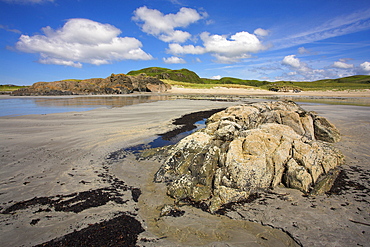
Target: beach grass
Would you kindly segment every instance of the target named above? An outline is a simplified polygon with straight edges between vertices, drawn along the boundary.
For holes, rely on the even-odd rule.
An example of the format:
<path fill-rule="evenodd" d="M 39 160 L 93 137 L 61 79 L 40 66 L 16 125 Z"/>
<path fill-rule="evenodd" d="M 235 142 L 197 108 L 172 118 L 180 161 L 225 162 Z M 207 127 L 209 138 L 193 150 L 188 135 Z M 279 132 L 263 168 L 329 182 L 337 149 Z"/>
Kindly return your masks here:
<path fill-rule="evenodd" d="M 18 89 L 27 87 L 28 86 L 24 86 L 8 85 L 0 85 L 0 92 L 6 92 L 18 90 Z"/>
<path fill-rule="evenodd" d="M 367 89 L 370 89 L 370 76 L 351 76 L 353 77 L 348 77 L 336 79 L 332 79 L 313 81 L 282 81 L 272 82 L 252 80 L 243 80 L 235 78 L 222 78 L 219 80 L 203 79 L 204 83 L 200 83 L 184 82 L 172 80 L 161 80 L 171 85 L 176 86 L 187 88 L 202 89 L 209 89 L 219 87 L 233 88 L 254 89 L 259 89 L 270 90 L 273 88 L 279 88 L 296 89 L 304 91 L 359 91 Z"/>
<path fill-rule="evenodd" d="M 246 85 L 238 84 L 230 84 L 210 83 L 206 83 L 208 84 L 200 83 L 195 83 L 183 82 L 165 79 L 162 79 L 162 81 L 172 86 L 182 87 L 184 88 L 203 89 L 209 89 L 222 87 L 231 88 L 235 88 L 252 89 L 256 89 L 257 87 L 250 86 Z"/>

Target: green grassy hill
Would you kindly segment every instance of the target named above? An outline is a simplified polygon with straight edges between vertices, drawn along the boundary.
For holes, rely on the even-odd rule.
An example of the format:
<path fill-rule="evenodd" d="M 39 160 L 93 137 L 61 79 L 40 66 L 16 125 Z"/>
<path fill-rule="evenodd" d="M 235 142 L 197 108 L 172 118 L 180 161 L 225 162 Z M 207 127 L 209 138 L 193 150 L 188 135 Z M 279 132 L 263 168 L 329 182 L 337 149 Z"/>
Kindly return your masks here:
<path fill-rule="evenodd" d="M 200 77 L 194 72 L 187 69 L 173 70 L 165 68 L 155 67 L 151 67 L 135 71 L 131 71 L 126 75 L 133 75 L 146 74 L 147 76 L 151 76 L 156 77 L 159 79 L 163 79 L 177 81 L 193 83 L 204 83 Z"/>

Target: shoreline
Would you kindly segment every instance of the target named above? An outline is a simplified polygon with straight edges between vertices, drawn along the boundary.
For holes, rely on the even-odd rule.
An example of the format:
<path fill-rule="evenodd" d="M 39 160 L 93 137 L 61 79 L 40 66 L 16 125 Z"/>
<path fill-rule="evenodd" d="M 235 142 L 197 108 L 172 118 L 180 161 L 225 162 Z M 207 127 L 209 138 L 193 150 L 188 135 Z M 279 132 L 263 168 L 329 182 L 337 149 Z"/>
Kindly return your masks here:
<path fill-rule="evenodd" d="M 299 93 L 289 92 L 276 92 L 267 90 L 250 88 L 251 89 L 239 88 L 220 87 L 216 87 L 209 89 L 186 88 L 179 86 L 172 86 L 172 88 L 166 92 L 162 93 L 139 92 L 135 92 L 130 94 L 119 94 L 87 95 L 68 95 L 28 96 L 14 96 L 7 94 L 0 94 L 0 99 L 9 97 L 14 98 L 31 98 L 35 97 L 42 98 L 60 98 L 83 97 L 95 97 L 130 96 L 147 95 L 151 95 L 182 94 L 195 94 L 218 95 L 242 95 L 249 96 L 247 95 L 256 96 L 305 96 L 328 97 L 370 97 L 370 89 L 342 90 L 327 90 L 305 91 L 300 91 Z"/>
<path fill-rule="evenodd" d="M 370 89 L 355 90 L 335 91 L 329 90 L 331 91 L 302 91 L 298 93 L 288 92 L 275 92 L 266 90 L 258 89 L 229 88 L 223 87 L 217 87 L 210 89 L 193 89 L 174 86 L 167 92 L 174 94 L 204 94 L 227 95 L 236 95 L 267 96 L 305 96 L 328 97 L 370 97 Z"/>
<path fill-rule="evenodd" d="M 276 192 L 289 194 L 291 201 L 267 199 L 269 203 L 265 206 L 257 201 L 253 204 L 244 205 L 234 211 L 227 212 L 226 216 L 213 216 L 192 207 L 181 207 L 186 213 L 181 217 L 164 217 L 158 220 L 158 206 L 172 199 L 165 197 L 163 185 L 152 183 L 152 175 L 158 168 L 158 162 L 150 160 L 139 160 L 129 155 L 123 159 L 113 163 L 107 163 L 107 155 L 122 148 L 145 142 L 156 135 L 173 129 L 172 120 L 192 112 L 220 108 L 238 104 L 238 102 L 178 99 L 178 100 L 152 102 L 111 109 L 97 109 L 86 112 L 76 112 L 42 115 L 28 115 L 17 117 L 0 117 L 1 137 L 3 141 L 0 145 L 2 184 L 0 198 L 1 211 L 19 202 L 29 200 L 35 197 L 54 197 L 64 195 L 73 198 L 72 194 L 87 191 L 94 191 L 111 186 L 112 181 L 122 181 L 132 190 L 118 191 L 124 203 L 109 201 L 103 205 L 86 209 L 78 213 L 58 212 L 51 207 L 51 211 L 39 204 L 19 211 L 15 214 L 0 214 L 1 222 L 0 238 L 5 245 L 11 246 L 18 245 L 33 246 L 70 233 L 84 229 L 93 224 L 113 219 L 118 212 L 123 212 L 141 223 L 144 231 L 139 237 L 138 246 L 183 246 L 200 244 L 210 246 L 214 244 L 233 244 L 239 247 L 243 241 L 256 245 L 273 246 L 277 244 L 294 245 L 290 237 L 281 231 L 261 224 L 283 229 L 303 243 L 320 243 L 324 245 L 333 240 L 343 244 L 367 243 L 370 239 L 362 231 L 366 232 L 370 230 L 368 226 L 349 222 L 348 217 L 357 222 L 369 222 L 362 216 L 368 214 L 368 204 L 364 202 L 356 202 L 356 198 L 368 199 L 369 195 L 361 196 L 357 190 L 334 197 L 316 197 L 315 208 L 311 199 L 303 200 L 301 194 L 290 191 Z M 316 111 L 336 125 L 343 134 L 343 140 L 337 145 L 347 157 L 347 176 L 366 187 L 370 166 L 368 158 L 369 149 L 369 107 L 322 105 L 304 105 L 303 108 Z M 136 203 L 132 192 L 134 188 L 141 188 L 141 194 Z M 318 212 L 325 212 L 319 217 L 332 217 L 321 221 L 311 217 Z M 261 211 L 256 215 L 248 215 L 248 207 Z M 286 206 L 286 212 L 275 209 L 282 205 Z M 340 206 L 340 202 L 349 202 L 347 206 Z M 295 215 L 288 214 L 293 210 L 300 212 Z M 298 222 L 296 217 L 300 217 L 305 226 Z M 223 229 L 227 229 L 225 235 L 221 234 Z M 291 205 L 298 202 L 299 207 Z M 199 227 L 205 222 L 206 227 Z M 232 225 L 239 226 L 239 231 Z M 328 231 L 325 227 L 334 228 Z M 269 211 L 274 215 L 266 215 Z M 286 218 L 278 218 L 283 214 Z M 338 234 L 344 235 L 338 239 Z M 213 227 L 220 230 L 214 231 Z"/>

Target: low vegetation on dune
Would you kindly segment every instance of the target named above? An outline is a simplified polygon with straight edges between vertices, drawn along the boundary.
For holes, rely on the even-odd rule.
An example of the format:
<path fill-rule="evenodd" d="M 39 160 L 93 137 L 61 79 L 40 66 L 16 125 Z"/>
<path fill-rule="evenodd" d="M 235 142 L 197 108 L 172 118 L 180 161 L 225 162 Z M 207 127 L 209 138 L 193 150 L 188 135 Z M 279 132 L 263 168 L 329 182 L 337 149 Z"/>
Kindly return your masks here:
<path fill-rule="evenodd" d="M 205 89 L 209 89 L 218 87 L 231 88 L 237 88 L 252 89 L 257 87 L 239 84 L 230 84 L 210 83 L 194 83 L 177 81 L 165 79 L 162 79 L 163 82 L 172 86 L 176 86 L 186 88 Z"/>
<path fill-rule="evenodd" d="M 271 85 L 283 87 L 295 87 L 305 91 L 310 90 L 335 90 L 339 91 L 346 90 L 355 90 L 370 89 L 370 75 L 356 75 L 352 76 L 334 79 L 328 79 L 320 80 L 309 82 L 306 81 L 302 82 L 282 81 L 276 82 Z"/>
<path fill-rule="evenodd" d="M 274 91 L 302 91 L 333 90 L 357 90 L 370 89 L 370 75 L 358 75 L 334 79 L 327 79 L 315 81 L 278 81 L 274 82 L 254 80 L 247 80 L 230 77 L 224 77 L 220 79 L 214 79 L 200 78 L 195 72 L 185 69 L 177 70 L 173 70 L 165 68 L 155 67 L 151 67 L 129 72 L 128 75 L 147 74 L 145 75 L 156 77 L 173 86 L 180 86 L 188 88 L 197 88 L 204 89 L 216 87 L 243 88 L 256 88 Z"/>
<path fill-rule="evenodd" d="M 206 79 L 204 78 L 202 79 L 204 83 L 209 84 L 236 85 L 241 85 L 255 87 L 262 87 L 271 83 L 267 81 L 249 80 L 245 80 L 237 78 L 229 77 L 224 77 L 218 80 L 212 79 Z"/>

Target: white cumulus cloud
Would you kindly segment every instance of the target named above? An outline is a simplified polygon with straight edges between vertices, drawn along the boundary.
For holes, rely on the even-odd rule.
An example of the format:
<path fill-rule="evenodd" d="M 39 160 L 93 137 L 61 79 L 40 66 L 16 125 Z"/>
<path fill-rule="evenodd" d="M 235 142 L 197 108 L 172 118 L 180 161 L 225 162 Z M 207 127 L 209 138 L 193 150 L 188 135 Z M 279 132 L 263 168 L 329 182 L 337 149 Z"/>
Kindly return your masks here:
<path fill-rule="evenodd" d="M 365 62 L 361 64 L 360 64 L 359 68 L 359 72 L 362 74 L 370 75 L 370 62 L 367 61 Z"/>
<path fill-rule="evenodd" d="M 351 69 L 355 67 L 353 66 L 355 65 L 346 63 L 343 61 L 337 61 L 335 62 L 334 62 L 332 66 L 336 68 L 343 69 Z"/>
<path fill-rule="evenodd" d="M 134 11 L 134 15 L 132 19 L 138 23 L 140 23 L 143 32 L 150 34 L 158 38 L 163 41 L 168 42 L 176 42 L 180 43 L 184 42 L 190 38 L 191 34 L 187 32 L 180 30 L 176 30 L 176 28 L 182 28 L 186 27 L 191 24 L 196 22 L 207 15 L 203 13 L 199 13 L 195 10 L 190 8 L 183 7 L 175 14 L 170 13 L 166 15 L 158 10 L 154 9 L 150 9 L 145 6 L 139 8 Z"/>
<path fill-rule="evenodd" d="M 312 81 L 327 78 L 338 78 L 342 77 L 351 76 L 355 74 L 370 74 L 370 63 L 366 62 L 362 63 L 359 67 L 352 64 L 348 64 L 346 61 L 353 59 L 348 58 L 343 58 L 338 61 L 334 62 L 331 66 L 327 66 L 323 68 L 314 68 L 309 66 L 294 55 L 285 56 L 281 63 L 287 67 L 290 71 L 285 72 L 284 80 L 297 80 Z M 316 67 L 317 65 L 322 66 L 320 63 L 316 63 Z"/>
<path fill-rule="evenodd" d="M 69 60 L 65 60 L 51 57 L 47 57 L 41 56 L 45 58 L 42 58 L 38 61 L 43 64 L 50 64 L 61 65 L 74 67 L 78 68 L 82 68 L 82 64 L 80 62 L 76 62 Z"/>
<path fill-rule="evenodd" d="M 263 36 L 261 37 L 266 36 L 269 34 L 269 31 L 261 28 L 259 28 L 255 30 L 254 33 L 254 34 L 258 36 Z"/>
<path fill-rule="evenodd" d="M 260 41 L 255 35 L 244 31 L 232 35 L 228 40 L 227 36 L 215 35 L 210 35 L 209 33 L 205 32 L 201 34 L 201 39 L 203 40 L 205 48 L 206 48 L 207 52 L 214 53 L 224 56 L 228 57 L 232 57 L 245 56 L 246 54 L 258 52 L 265 49 L 264 45 Z"/>
<path fill-rule="evenodd" d="M 82 67 L 82 63 L 88 63 L 96 65 L 107 64 L 114 61 L 127 60 L 148 60 L 153 59 L 151 55 L 146 53 L 141 49 L 142 43 L 135 38 L 127 37 L 119 37 L 121 30 L 109 24 L 104 24 L 87 19 L 69 19 L 61 29 L 54 30 L 50 27 L 46 27 L 42 29 L 44 35 L 33 35 L 35 36 L 22 35 L 16 44 L 16 48 L 23 52 L 40 54 L 40 63 L 62 65 L 78 67 Z"/>
<path fill-rule="evenodd" d="M 303 66 L 302 65 L 301 61 L 297 58 L 295 56 L 297 55 L 287 55 L 289 56 L 285 56 L 282 62 L 282 64 L 287 65 L 296 69 L 298 69 Z"/>
<path fill-rule="evenodd" d="M 206 51 L 204 47 L 191 45 L 180 46 L 182 45 L 175 43 L 171 43 L 173 44 L 169 44 L 169 48 L 167 50 L 168 53 L 173 54 L 204 54 Z"/>
<path fill-rule="evenodd" d="M 217 76 L 213 76 L 209 79 L 220 80 L 222 77 L 220 75 L 215 75 Z"/>
<path fill-rule="evenodd" d="M 182 46 L 179 44 L 170 44 L 167 52 L 171 54 L 199 54 L 210 53 L 216 58 L 216 62 L 223 63 L 233 63 L 238 62 L 242 59 L 251 57 L 251 53 L 256 53 L 266 49 L 266 48 L 261 42 L 256 35 L 246 32 L 242 31 L 234 34 L 229 37 L 225 35 L 211 35 L 207 32 L 203 32 L 200 37 L 203 42 L 203 46 L 199 46 L 189 45 Z"/>
<path fill-rule="evenodd" d="M 297 55 L 287 55 L 289 56 L 285 56 L 281 63 L 294 71 L 292 71 L 286 74 L 289 76 L 296 76 L 301 77 L 305 80 L 309 80 L 314 78 L 325 71 L 315 70 L 309 67 L 306 63 L 301 61 L 300 59 L 295 56 Z"/>
<path fill-rule="evenodd" d="M 183 64 L 187 62 L 183 59 L 178 57 L 173 56 L 168 58 L 163 58 L 163 61 L 168 64 Z"/>

